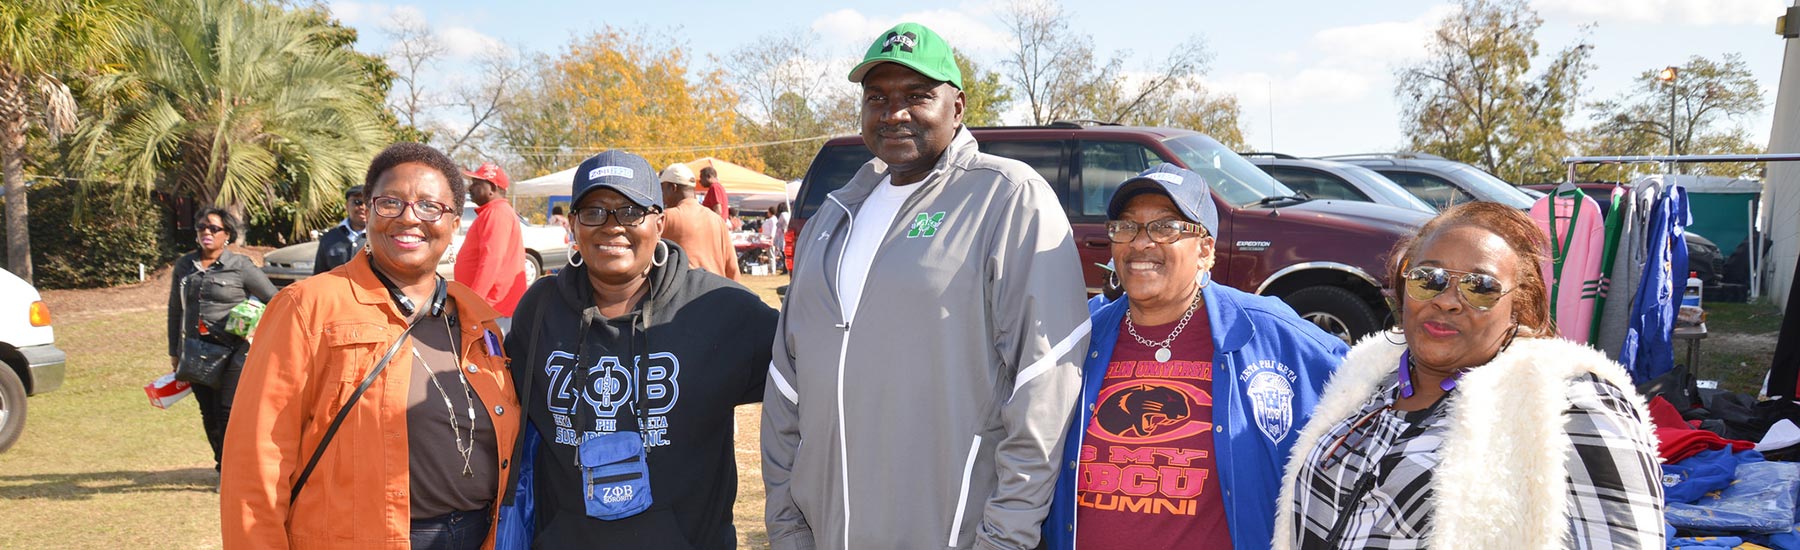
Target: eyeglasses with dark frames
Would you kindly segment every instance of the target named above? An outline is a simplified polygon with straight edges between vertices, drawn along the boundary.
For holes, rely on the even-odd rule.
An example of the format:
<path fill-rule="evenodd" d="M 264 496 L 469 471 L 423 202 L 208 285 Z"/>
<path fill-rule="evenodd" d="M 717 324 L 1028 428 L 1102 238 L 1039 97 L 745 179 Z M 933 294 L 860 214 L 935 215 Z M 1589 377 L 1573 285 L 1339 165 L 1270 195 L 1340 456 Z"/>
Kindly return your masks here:
<path fill-rule="evenodd" d="M 610 209 L 604 207 L 594 206 L 575 209 L 575 218 L 581 225 L 595 227 L 605 225 L 609 216 L 622 227 L 635 227 L 641 224 L 644 219 L 654 210 L 636 205 L 630 204 L 616 208 Z"/>
<path fill-rule="evenodd" d="M 219 225 L 215 225 L 207 223 L 202 223 L 195 226 L 196 232 L 211 233 L 217 233 L 226 231 L 227 228 Z"/>
<path fill-rule="evenodd" d="M 1496 306 L 1500 299 L 1517 288 L 1505 289 L 1499 279 L 1491 275 L 1482 273 L 1454 270 L 1433 266 L 1420 266 L 1407 271 L 1403 276 L 1408 297 L 1419 302 L 1431 301 L 1452 286 L 1452 274 L 1462 274 L 1454 282 L 1463 301 L 1476 310 L 1487 311 Z"/>
<path fill-rule="evenodd" d="M 1153 221 L 1143 224 L 1127 220 L 1111 220 L 1106 223 L 1106 230 L 1111 243 L 1126 244 L 1135 240 L 1140 231 L 1147 231 L 1152 242 L 1162 244 L 1173 243 L 1187 236 L 1207 236 L 1204 227 L 1198 224 L 1172 218 Z"/>
<path fill-rule="evenodd" d="M 406 201 L 390 196 L 378 196 L 371 201 L 374 213 L 385 218 L 398 218 L 410 207 L 418 219 L 423 222 L 436 222 L 450 211 L 450 207 L 443 203 L 428 200 Z"/>

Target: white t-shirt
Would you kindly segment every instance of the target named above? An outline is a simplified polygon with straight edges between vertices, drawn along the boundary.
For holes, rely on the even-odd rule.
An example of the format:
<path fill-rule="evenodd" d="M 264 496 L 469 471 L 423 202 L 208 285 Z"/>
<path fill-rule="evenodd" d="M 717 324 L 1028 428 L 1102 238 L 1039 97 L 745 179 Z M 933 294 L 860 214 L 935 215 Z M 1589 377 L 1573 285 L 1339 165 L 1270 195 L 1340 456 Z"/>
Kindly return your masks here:
<path fill-rule="evenodd" d="M 853 321 L 873 258 L 904 201 L 920 187 L 919 183 L 902 186 L 890 185 L 891 178 L 884 178 L 867 198 L 855 215 L 839 268 L 839 280 L 840 298 L 844 319 Z"/>

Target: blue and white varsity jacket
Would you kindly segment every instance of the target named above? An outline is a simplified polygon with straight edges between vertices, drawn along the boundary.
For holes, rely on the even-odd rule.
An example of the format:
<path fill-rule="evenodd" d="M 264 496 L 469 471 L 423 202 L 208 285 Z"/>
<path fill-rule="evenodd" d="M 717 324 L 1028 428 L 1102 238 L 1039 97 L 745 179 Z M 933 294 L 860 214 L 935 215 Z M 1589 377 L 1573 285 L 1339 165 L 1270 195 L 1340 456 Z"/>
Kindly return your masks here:
<path fill-rule="evenodd" d="M 1324 386 L 1348 350 L 1346 344 L 1299 317 L 1290 307 L 1276 298 L 1253 295 L 1218 284 L 1208 284 L 1202 291 L 1212 334 L 1214 375 L 1212 385 L 1215 456 L 1231 539 L 1235 548 L 1269 548 L 1283 468 L 1299 431 L 1309 418 Z M 1090 302 L 1092 330 L 1089 351 L 1084 357 L 1081 401 L 1069 428 L 1051 509 L 1044 523 L 1044 549 L 1075 549 L 1078 468 L 1081 448 L 1129 301 L 1128 296 L 1108 303 L 1098 296 Z"/>

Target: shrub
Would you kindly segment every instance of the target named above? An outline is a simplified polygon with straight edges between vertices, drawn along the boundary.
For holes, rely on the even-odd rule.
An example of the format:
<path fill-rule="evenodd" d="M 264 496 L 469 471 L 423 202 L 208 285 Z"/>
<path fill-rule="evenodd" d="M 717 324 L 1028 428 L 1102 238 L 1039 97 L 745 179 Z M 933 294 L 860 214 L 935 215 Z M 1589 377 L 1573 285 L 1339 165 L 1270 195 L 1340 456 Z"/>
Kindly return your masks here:
<path fill-rule="evenodd" d="M 79 288 L 100 287 L 137 282 L 140 262 L 148 270 L 154 270 L 178 255 L 167 214 L 146 195 L 128 192 L 116 194 L 98 189 L 84 189 L 75 183 L 41 183 L 31 187 L 29 193 L 31 216 L 29 221 L 34 265 L 34 281 L 39 288 Z"/>

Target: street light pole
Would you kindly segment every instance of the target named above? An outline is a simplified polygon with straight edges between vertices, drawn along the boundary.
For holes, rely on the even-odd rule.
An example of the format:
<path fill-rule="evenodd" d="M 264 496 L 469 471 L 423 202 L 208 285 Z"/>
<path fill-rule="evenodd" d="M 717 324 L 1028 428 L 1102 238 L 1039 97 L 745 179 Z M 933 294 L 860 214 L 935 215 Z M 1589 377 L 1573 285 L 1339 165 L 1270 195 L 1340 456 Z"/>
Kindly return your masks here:
<path fill-rule="evenodd" d="M 1669 155 L 1674 156 L 1678 154 L 1676 148 L 1676 80 L 1679 72 L 1676 67 L 1670 66 L 1659 71 L 1656 78 L 1660 81 L 1664 82 L 1668 85 L 1670 102 L 1668 133 L 1669 133 Z M 1674 163 L 1668 163 L 1668 173 L 1673 174 Z"/>

